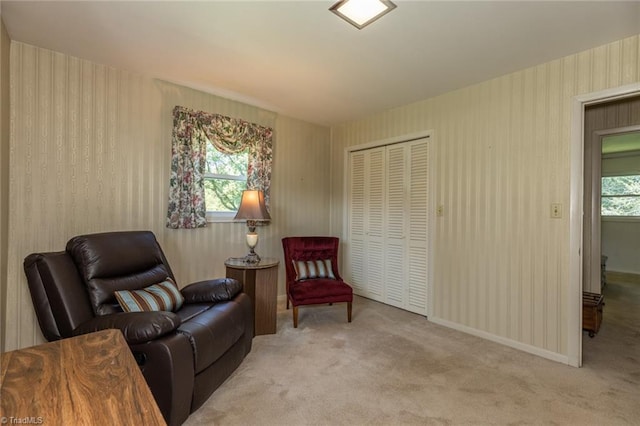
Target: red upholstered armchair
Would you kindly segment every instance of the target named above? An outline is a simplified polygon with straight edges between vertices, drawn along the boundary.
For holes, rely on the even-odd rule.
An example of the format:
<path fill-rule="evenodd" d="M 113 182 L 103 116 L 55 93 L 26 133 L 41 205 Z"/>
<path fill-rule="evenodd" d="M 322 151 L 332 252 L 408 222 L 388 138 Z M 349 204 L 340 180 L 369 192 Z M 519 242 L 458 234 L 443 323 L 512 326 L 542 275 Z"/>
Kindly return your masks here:
<path fill-rule="evenodd" d="M 339 237 L 287 237 L 282 239 L 285 263 L 287 300 L 287 310 L 290 302 L 293 307 L 293 318 L 294 328 L 298 327 L 298 307 L 303 305 L 328 304 L 347 302 L 348 322 L 351 322 L 353 292 L 351 287 L 343 281 L 339 273 L 338 264 L 338 257 Z"/>

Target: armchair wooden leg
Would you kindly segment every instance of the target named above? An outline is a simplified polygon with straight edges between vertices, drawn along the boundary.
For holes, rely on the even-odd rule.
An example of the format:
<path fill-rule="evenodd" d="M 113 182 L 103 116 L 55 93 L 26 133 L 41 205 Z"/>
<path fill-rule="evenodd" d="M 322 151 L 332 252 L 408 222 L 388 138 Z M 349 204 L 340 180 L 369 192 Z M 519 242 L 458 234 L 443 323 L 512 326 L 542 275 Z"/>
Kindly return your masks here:
<path fill-rule="evenodd" d="M 298 326 L 298 306 L 293 306 L 293 320 L 294 328 L 297 328 Z"/>
<path fill-rule="evenodd" d="M 351 323 L 352 321 L 352 302 L 348 302 L 347 304 L 348 322 Z"/>
<path fill-rule="evenodd" d="M 288 311 L 289 307 L 289 301 L 290 303 L 289 298 L 287 294 L 286 303 L 286 308 Z"/>

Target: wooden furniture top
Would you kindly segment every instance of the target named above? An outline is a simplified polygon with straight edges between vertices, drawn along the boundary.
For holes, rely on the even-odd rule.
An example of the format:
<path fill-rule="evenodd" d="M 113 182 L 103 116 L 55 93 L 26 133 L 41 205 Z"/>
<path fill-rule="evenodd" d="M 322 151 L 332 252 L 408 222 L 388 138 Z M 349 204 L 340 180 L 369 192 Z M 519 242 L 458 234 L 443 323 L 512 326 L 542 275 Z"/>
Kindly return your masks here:
<path fill-rule="evenodd" d="M 236 269 L 264 269 L 269 268 L 275 266 L 279 264 L 279 259 L 275 258 L 262 258 L 258 263 L 252 264 L 246 263 L 242 260 L 245 258 L 228 258 L 225 262 L 225 266 Z"/>
<path fill-rule="evenodd" d="M 11 424 L 27 418 L 34 424 L 69 424 L 86 425 L 113 424 L 166 425 L 162 415 L 140 370 L 119 330 L 106 330 L 0 354 L 0 391 L 2 395 L 0 407 L 0 416 L 3 423 Z"/>

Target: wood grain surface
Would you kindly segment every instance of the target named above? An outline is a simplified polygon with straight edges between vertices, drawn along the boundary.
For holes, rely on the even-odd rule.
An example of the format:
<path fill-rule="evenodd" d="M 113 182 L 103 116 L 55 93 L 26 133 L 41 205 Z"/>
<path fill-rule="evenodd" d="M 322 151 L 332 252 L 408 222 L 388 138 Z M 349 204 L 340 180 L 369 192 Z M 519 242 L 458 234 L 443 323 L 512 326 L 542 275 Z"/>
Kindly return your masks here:
<path fill-rule="evenodd" d="M 103 425 L 107 424 L 146 425 L 166 425 L 164 420 L 146 383 L 120 331 L 115 330 L 102 331 L 1 354 L 0 383 L 0 419 L 3 424 L 22 423 L 53 425 Z"/>
<path fill-rule="evenodd" d="M 263 258 L 258 264 L 245 264 L 241 258 L 239 259 L 230 258 L 225 261 L 226 271 L 226 277 L 237 279 L 243 286 L 243 290 L 252 300 L 254 307 L 254 336 L 258 335 L 275 334 L 277 329 L 277 280 L 279 259 L 274 258 Z"/>

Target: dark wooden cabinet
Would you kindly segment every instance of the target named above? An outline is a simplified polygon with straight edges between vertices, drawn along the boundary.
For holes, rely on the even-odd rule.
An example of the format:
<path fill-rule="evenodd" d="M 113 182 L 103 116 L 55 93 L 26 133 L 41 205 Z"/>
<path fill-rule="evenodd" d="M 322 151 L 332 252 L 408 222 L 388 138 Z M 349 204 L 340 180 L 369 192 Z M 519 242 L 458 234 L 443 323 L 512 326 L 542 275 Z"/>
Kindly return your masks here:
<path fill-rule="evenodd" d="M 279 260 L 274 258 L 264 258 L 257 264 L 245 264 L 242 259 L 230 258 L 225 261 L 226 271 L 226 277 L 237 279 L 243 284 L 244 290 L 252 300 L 254 305 L 255 321 L 255 330 L 254 335 L 276 334 L 277 304 L 277 281 Z"/>
<path fill-rule="evenodd" d="M 603 304 L 604 306 L 603 295 L 594 293 L 583 292 L 583 330 L 588 331 L 590 337 L 594 337 L 598 333 L 603 317 Z"/>

